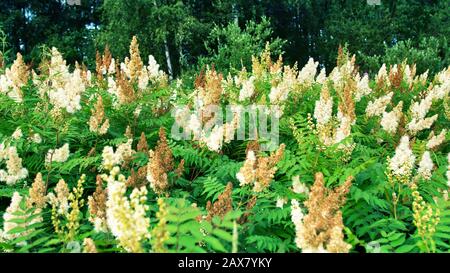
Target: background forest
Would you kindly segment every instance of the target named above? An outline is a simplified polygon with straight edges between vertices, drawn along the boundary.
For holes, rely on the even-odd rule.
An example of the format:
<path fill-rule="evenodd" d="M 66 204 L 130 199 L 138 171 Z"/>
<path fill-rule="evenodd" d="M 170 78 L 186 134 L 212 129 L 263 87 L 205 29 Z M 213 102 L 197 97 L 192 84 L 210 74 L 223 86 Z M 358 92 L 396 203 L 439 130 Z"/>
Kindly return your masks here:
<path fill-rule="evenodd" d="M 329 71 L 334 67 L 339 44 L 348 44 L 349 51 L 355 54 L 362 72 L 376 72 L 382 63 L 389 65 L 400 62 L 407 58 L 410 63 L 416 63 L 418 74 L 429 68 L 432 74 L 449 65 L 450 12 L 448 0 L 410 0 L 372 1 L 358 0 L 342 1 L 320 0 L 282 0 L 278 1 L 260 0 L 133 0 L 80 0 L 80 5 L 76 5 L 77 1 L 35 0 L 6 0 L 0 2 L 0 27 L 6 35 L 3 41 L 8 51 L 7 57 L 14 59 L 16 52 L 21 52 L 27 63 L 38 64 L 42 56 L 42 46 L 51 45 L 62 51 L 68 63 L 83 62 L 91 69 L 95 66 L 95 50 L 103 51 L 106 45 L 110 44 L 113 57 L 122 58 L 126 56 L 131 38 L 135 35 L 139 38 L 142 56 L 152 55 L 172 77 L 194 70 L 206 63 L 214 63 L 221 69 L 238 69 L 251 63 L 251 54 L 258 54 L 263 50 L 266 41 L 271 41 L 272 53 L 277 54 L 282 52 L 285 64 L 306 63 L 311 56 Z"/>

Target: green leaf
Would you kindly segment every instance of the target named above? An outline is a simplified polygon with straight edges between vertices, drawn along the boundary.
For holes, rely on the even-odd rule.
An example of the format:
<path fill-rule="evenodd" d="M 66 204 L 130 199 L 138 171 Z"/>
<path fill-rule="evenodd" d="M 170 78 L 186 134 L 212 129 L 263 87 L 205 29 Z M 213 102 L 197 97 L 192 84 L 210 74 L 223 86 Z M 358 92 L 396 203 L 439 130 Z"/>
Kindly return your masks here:
<path fill-rule="evenodd" d="M 14 234 L 21 233 L 27 230 L 27 228 L 19 226 L 15 227 L 11 229 L 6 233 L 8 234 Z"/>
<path fill-rule="evenodd" d="M 232 234 L 230 234 L 227 232 L 223 230 L 219 229 L 214 229 L 212 234 L 218 237 L 223 240 L 231 242 L 233 238 L 232 239 Z"/>
<path fill-rule="evenodd" d="M 416 248 L 416 245 L 403 245 L 395 249 L 395 252 L 400 253 L 405 253 L 412 252 L 412 250 Z"/>
<path fill-rule="evenodd" d="M 207 244 L 211 246 L 214 250 L 222 252 L 227 252 L 227 251 L 222 244 L 218 239 L 210 236 L 206 236 L 204 239 Z"/>

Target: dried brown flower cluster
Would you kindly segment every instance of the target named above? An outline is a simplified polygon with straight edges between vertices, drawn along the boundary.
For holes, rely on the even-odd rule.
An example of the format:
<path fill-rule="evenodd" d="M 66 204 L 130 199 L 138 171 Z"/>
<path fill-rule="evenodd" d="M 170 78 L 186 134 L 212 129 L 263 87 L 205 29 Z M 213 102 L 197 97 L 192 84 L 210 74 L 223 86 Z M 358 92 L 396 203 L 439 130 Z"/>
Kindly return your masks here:
<path fill-rule="evenodd" d="M 268 42 L 266 45 L 265 49 L 259 58 L 252 56 L 252 71 L 256 78 L 262 78 L 267 73 L 269 73 L 273 75 L 279 73 L 281 70 L 283 65 L 283 61 L 281 55 L 280 55 L 278 59 L 275 63 L 272 61 L 270 49 Z"/>
<path fill-rule="evenodd" d="M 168 144 L 165 130 L 162 126 L 159 131 L 159 141 L 158 139 L 157 145 L 155 149 L 155 152 L 161 155 L 162 163 L 163 168 L 168 171 L 173 170 L 174 166 L 173 165 L 173 155 L 171 150 Z"/>
<path fill-rule="evenodd" d="M 107 70 L 109 68 L 112 62 L 112 55 L 110 51 L 108 44 L 105 48 L 103 56 L 102 55 L 103 67 Z"/>
<path fill-rule="evenodd" d="M 260 192 L 267 188 L 272 180 L 277 169 L 276 165 L 281 159 L 283 155 L 285 147 L 285 144 L 281 144 L 277 151 L 273 153 L 267 157 L 256 155 L 252 149 L 248 151 L 246 160 L 243 165 L 239 172 L 236 176 L 239 181 L 241 186 L 247 185 L 249 184 L 253 185 L 253 191 Z"/>
<path fill-rule="evenodd" d="M 103 55 L 100 55 L 100 52 L 97 51 L 95 55 L 95 70 L 97 73 L 97 78 L 99 81 L 103 80 L 103 75 L 108 71 L 109 67 L 110 66 L 112 61 L 112 57 L 111 52 L 108 45 L 106 45 Z"/>
<path fill-rule="evenodd" d="M 244 154 L 248 154 L 249 151 L 258 152 L 260 151 L 260 145 L 258 140 L 253 140 L 249 142 L 246 147 L 246 153 Z"/>
<path fill-rule="evenodd" d="M 10 68 L 6 68 L 4 75 L 1 75 L 0 86 L 0 92 L 5 93 L 10 97 L 16 101 L 20 103 L 23 99 L 23 93 L 21 89 L 24 85 L 26 85 L 29 79 L 30 72 L 27 66 L 24 62 L 21 54 L 17 52 L 17 57 L 13 64 Z"/>
<path fill-rule="evenodd" d="M 146 177 L 147 177 L 147 166 L 143 166 L 143 167 L 138 168 L 137 172 L 133 169 L 131 169 L 131 173 L 126 182 L 127 187 L 137 188 L 141 188 L 143 186 L 147 185 L 148 181 Z"/>
<path fill-rule="evenodd" d="M 342 79 L 339 83 L 335 82 L 334 85 L 335 88 L 340 101 L 338 108 L 340 113 L 344 116 L 348 118 L 352 121 L 356 120 L 355 110 L 355 95 L 357 91 L 357 83 L 355 79 L 358 73 L 355 63 L 356 62 L 355 55 L 350 58 L 347 56 L 341 61 L 346 60 L 339 69 Z"/>
<path fill-rule="evenodd" d="M 83 252 L 86 253 L 98 253 L 97 249 L 93 240 L 91 239 L 93 238 L 85 238 L 83 241 Z"/>
<path fill-rule="evenodd" d="M 138 143 L 137 146 L 137 151 L 140 152 L 146 153 L 150 150 L 149 149 L 145 134 L 146 133 L 142 132 Z"/>
<path fill-rule="evenodd" d="M 222 218 L 229 212 L 233 210 L 232 203 L 232 193 L 233 185 L 230 181 L 226 187 L 223 193 L 222 193 L 218 196 L 218 200 L 212 204 L 210 201 L 207 202 L 206 209 L 208 213 L 206 217 L 206 221 L 211 221 L 213 217 L 217 216 Z"/>
<path fill-rule="evenodd" d="M 96 67 L 97 79 L 101 81 L 102 79 L 103 81 L 103 76 L 110 66 L 112 61 L 112 56 L 108 45 L 107 45 L 104 50 L 104 54 L 102 56 L 97 50 L 96 55 Z"/>
<path fill-rule="evenodd" d="M 223 76 L 215 70 L 213 65 L 211 69 L 207 69 L 206 73 L 202 71 L 195 81 L 195 87 L 197 91 L 198 98 L 201 102 L 201 106 L 206 108 L 201 109 L 201 121 L 204 123 L 214 117 L 208 112 L 207 107 L 211 105 L 218 105 L 223 91 L 222 82 Z"/>
<path fill-rule="evenodd" d="M 184 167 L 185 161 L 183 158 L 178 166 L 175 170 L 176 171 L 174 171 L 178 178 L 181 177 L 184 171 Z"/>
<path fill-rule="evenodd" d="M 411 65 L 407 65 L 406 60 L 404 61 L 405 69 L 404 77 L 406 77 L 409 82 L 409 88 L 411 91 L 412 87 L 413 89 L 414 83 L 413 79 L 415 79 L 417 71 L 415 63 Z"/>
<path fill-rule="evenodd" d="M 96 180 L 96 191 L 92 195 L 88 197 L 88 204 L 90 217 L 89 219 L 94 225 L 96 230 L 105 230 L 107 226 L 106 221 L 106 211 L 107 189 L 103 189 L 103 180 L 100 175 L 97 175 Z"/>
<path fill-rule="evenodd" d="M 76 60 L 75 65 L 75 69 L 79 71 L 80 71 L 80 76 L 82 79 L 84 84 L 85 84 L 87 87 L 90 83 L 91 78 L 90 80 L 91 75 L 90 72 L 85 64 L 83 63 L 80 65 Z"/>
<path fill-rule="evenodd" d="M 350 56 L 349 52 L 348 50 L 343 48 L 342 45 L 339 45 L 338 50 L 337 63 L 337 67 L 342 67 L 349 64 L 348 62 L 350 61 L 352 69 L 348 72 L 355 73 L 356 73 L 358 69 L 355 65 L 356 58 L 355 55 Z"/>
<path fill-rule="evenodd" d="M 137 80 L 138 79 L 144 65 L 143 64 L 140 54 L 139 48 L 139 44 L 136 36 L 133 36 L 129 51 L 130 55 L 130 60 L 126 64 L 129 70 L 130 81 L 133 82 Z"/>
<path fill-rule="evenodd" d="M 347 117 L 352 121 L 356 120 L 355 110 L 355 106 L 354 95 L 356 88 L 356 83 L 353 79 L 353 77 L 350 77 L 345 83 L 342 92 L 338 92 L 341 101 L 339 105 L 338 106 L 339 111 L 346 117 Z"/>
<path fill-rule="evenodd" d="M 147 166 L 147 179 L 149 180 L 151 188 L 157 193 L 160 194 L 164 193 L 167 189 L 169 185 L 167 173 L 173 170 L 174 166 L 173 159 L 173 155 L 171 150 L 167 142 L 165 130 L 162 126 L 159 132 L 159 138 L 157 145 L 154 150 L 150 150 L 149 155 L 150 156 L 148 165 Z"/>
<path fill-rule="evenodd" d="M 90 110 L 92 114 L 89 121 L 89 123 L 90 131 L 96 133 L 100 135 L 105 135 L 109 127 L 109 119 L 105 117 L 105 113 L 104 108 L 103 101 L 101 96 L 98 96 L 98 98 L 94 108 Z"/>
<path fill-rule="evenodd" d="M 337 59 L 336 64 L 337 66 L 341 66 L 345 63 L 348 58 L 348 56 L 347 52 L 344 51 L 344 49 L 341 44 L 339 44 L 338 51 Z"/>
<path fill-rule="evenodd" d="M 26 84 L 28 81 L 30 73 L 28 68 L 23 59 L 22 55 L 19 53 L 17 53 L 17 57 L 15 61 L 11 67 L 11 75 L 10 79 L 12 80 L 14 86 L 18 88 L 19 88 Z"/>
<path fill-rule="evenodd" d="M 256 171 L 256 180 L 254 188 L 254 191 L 258 192 L 262 191 L 269 186 L 272 180 L 277 169 L 276 165 L 281 159 L 284 153 L 285 145 L 281 144 L 277 151 L 269 156 L 271 157 L 259 157 L 258 159 Z"/>
<path fill-rule="evenodd" d="M 238 222 L 239 224 L 243 224 L 247 222 L 251 214 L 252 214 L 251 211 L 256 204 L 257 198 L 256 194 L 255 196 L 254 194 L 248 201 L 246 205 L 246 207 L 245 212 L 241 215 L 243 216 L 239 217 Z"/>
<path fill-rule="evenodd" d="M 100 51 L 96 51 L 96 68 L 97 78 L 99 81 L 103 80 L 103 71 L 102 67 L 103 63 L 102 58 L 99 52 Z"/>
<path fill-rule="evenodd" d="M 0 52 L 0 68 L 1 70 L 4 66 L 5 68 L 4 56 L 3 58 L 3 53 Z"/>
<path fill-rule="evenodd" d="M 39 172 L 36 176 L 34 181 L 32 185 L 29 190 L 29 195 L 27 199 L 27 207 L 31 208 L 32 207 L 34 206 L 38 208 L 44 208 L 46 205 L 47 200 L 46 193 L 46 186 L 43 180 L 41 172 L 40 174 Z"/>
<path fill-rule="evenodd" d="M 391 64 L 388 77 L 389 77 L 389 81 L 394 88 L 398 88 L 400 87 L 403 80 L 404 70 L 404 66 L 401 64 L 400 63 L 397 67 L 396 65 L 396 69 L 393 69 L 393 67 Z"/>
<path fill-rule="evenodd" d="M 123 71 L 117 70 L 116 73 L 117 76 L 116 81 L 117 85 L 118 99 L 120 104 L 125 104 L 133 102 L 136 98 L 136 95 L 134 89 L 132 85 L 127 79 L 127 77 Z"/>
<path fill-rule="evenodd" d="M 301 248 L 303 252 L 324 252 L 347 253 L 352 246 L 344 241 L 342 213 L 339 209 L 346 202 L 346 196 L 349 191 L 353 177 L 348 177 L 344 184 L 332 190 L 325 187 L 323 174 L 319 172 L 315 177 L 315 182 L 311 189 L 309 199 L 304 203 L 309 212 L 303 219 L 299 218 L 295 219 L 297 237 L 296 242 L 297 246 Z"/>

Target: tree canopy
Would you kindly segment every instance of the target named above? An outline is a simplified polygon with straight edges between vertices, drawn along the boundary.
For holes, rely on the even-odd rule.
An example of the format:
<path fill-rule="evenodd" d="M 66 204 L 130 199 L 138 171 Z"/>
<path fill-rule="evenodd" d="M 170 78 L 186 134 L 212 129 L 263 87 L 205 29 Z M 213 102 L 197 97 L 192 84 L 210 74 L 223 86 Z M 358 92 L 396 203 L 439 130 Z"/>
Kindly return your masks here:
<path fill-rule="evenodd" d="M 51 45 L 59 48 L 69 62 L 83 62 L 92 67 L 88 60 L 92 60 L 96 50 L 100 51 L 110 43 L 113 55 L 121 58 L 127 55 L 129 41 L 133 35 L 138 35 L 143 56 L 153 55 L 169 74 L 177 75 L 206 61 L 221 62 L 220 54 L 234 54 L 232 65 L 239 65 L 240 54 L 256 54 L 263 49 L 260 45 L 278 39 L 282 45 L 283 57 L 286 62 L 304 64 L 311 56 L 327 68 L 335 66 L 338 45 L 347 45 L 350 52 L 357 54 L 358 64 L 369 73 L 383 61 L 397 62 L 399 58 L 411 58 L 420 65 L 421 59 L 436 60 L 434 72 L 449 64 L 448 43 L 446 37 L 450 37 L 449 0 L 407 0 L 378 1 L 287 0 L 274 1 L 264 0 L 138 0 L 134 1 L 120 0 L 81 0 L 78 6 L 75 1 L 55 0 L 42 1 L 36 0 L 6 0 L 0 2 L 0 27 L 6 38 L 7 57 L 11 57 L 17 52 L 21 52 L 27 61 L 36 64 L 39 60 L 42 46 Z"/>

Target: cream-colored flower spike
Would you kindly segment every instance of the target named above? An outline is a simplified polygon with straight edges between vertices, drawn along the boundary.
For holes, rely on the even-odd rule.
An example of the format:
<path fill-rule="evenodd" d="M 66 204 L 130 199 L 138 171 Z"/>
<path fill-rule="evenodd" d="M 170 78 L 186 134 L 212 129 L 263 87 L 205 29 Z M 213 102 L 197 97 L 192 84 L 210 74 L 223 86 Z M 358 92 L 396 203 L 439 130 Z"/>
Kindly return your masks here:
<path fill-rule="evenodd" d="M 28 68 L 24 62 L 21 54 L 17 52 L 17 57 L 13 64 L 11 68 L 7 68 L 4 75 L 0 75 L 0 93 L 4 93 L 12 99 L 19 103 L 23 101 L 23 93 L 21 89 L 25 85 L 26 85 L 29 79 L 30 73 Z"/>
<path fill-rule="evenodd" d="M 430 135 L 429 139 L 426 145 L 427 148 L 432 150 L 433 149 L 441 145 L 446 139 L 447 130 L 445 129 L 444 129 L 436 136 L 434 135 L 434 131 L 431 132 Z"/>
<path fill-rule="evenodd" d="M 430 155 L 430 153 L 429 151 L 425 151 L 420 162 L 419 161 L 418 173 L 420 176 L 426 180 L 430 180 L 432 175 L 432 172 L 434 165 Z"/>
<path fill-rule="evenodd" d="M 397 129 L 401 118 L 403 114 L 402 111 L 403 106 L 403 102 L 401 100 L 396 107 L 390 112 L 384 112 L 381 119 L 380 124 L 384 130 L 393 135 L 397 132 Z"/>
<path fill-rule="evenodd" d="M 0 161 L 5 160 L 6 166 L 6 170 L 0 169 L 0 182 L 6 182 L 7 185 L 12 185 L 16 184 L 20 180 L 25 179 L 28 175 L 28 170 L 22 166 L 22 160 L 19 156 L 16 147 L 10 146 L 5 148 L 3 143 L 0 147 Z"/>
<path fill-rule="evenodd" d="M 394 175 L 404 177 L 409 177 L 414 167 L 415 161 L 415 156 L 411 150 L 409 140 L 409 136 L 405 135 L 401 139 L 399 145 L 396 147 L 395 154 L 390 161 L 389 165 L 389 169 L 391 170 Z"/>
<path fill-rule="evenodd" d="M 366 109 L 366 113 L 367 117 L 377 116 L 381 116 L 384 112 L 386 108 L 386 106 L 390 103 L 393 96 L 393 92 L 388 93 L 388 94 L 376 99 L 368 104 Z"/>
<path fill-rule="evenodd" d="M 145 186 L 139 189 L 134 188 L 129 198 L 126 195 L 126 181 L 124 176 L 120 174 L 120 170 L 118 167 L 114 167 L 109 176 L 105 176 L 105 180 L 107 181 L 107 188 L 108 198 L 106 202 L 106 211 L 108 228 L 110 229 L 112 233 L 118 240 L 120 245 L 128 252 L 142 252 L 143 250 L 141 243 L 142 240 L 151 238 L 149 230 L 150 224 L 150 220 L 145 216 L 149 208 L 146 204 L 146 200 L 147 190 Z"/>

